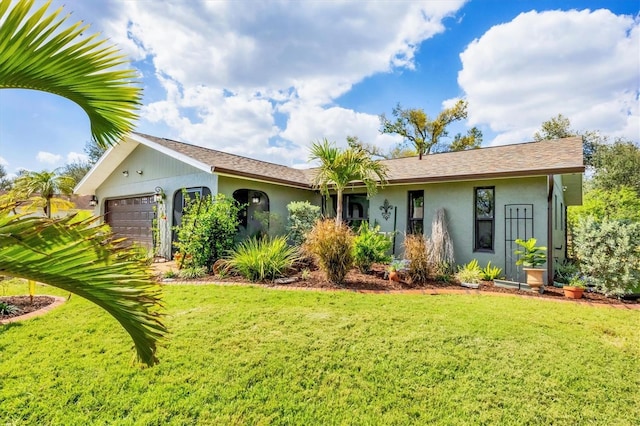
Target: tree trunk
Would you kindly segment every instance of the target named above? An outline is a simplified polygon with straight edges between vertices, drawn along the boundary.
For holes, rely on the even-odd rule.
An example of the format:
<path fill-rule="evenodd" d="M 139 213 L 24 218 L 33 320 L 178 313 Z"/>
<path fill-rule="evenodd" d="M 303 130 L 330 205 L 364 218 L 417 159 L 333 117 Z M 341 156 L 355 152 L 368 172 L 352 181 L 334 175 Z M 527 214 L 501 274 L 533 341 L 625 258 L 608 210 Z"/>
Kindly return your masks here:
<path fill-rule="evenodd" d="M 342 221 L 343 200 L 342 192 L 343 191 L 339 190 L 337 191 L 336 200 L 337 200 L 336 205 L 336 222 L 335 220 L 336 225 L 340 225 Z"/>
<path fill-rule="evenodd" d="M 51 198 L 46 198 L 45 214 L 47 215 L 47 218 L 51 218 Z"/>

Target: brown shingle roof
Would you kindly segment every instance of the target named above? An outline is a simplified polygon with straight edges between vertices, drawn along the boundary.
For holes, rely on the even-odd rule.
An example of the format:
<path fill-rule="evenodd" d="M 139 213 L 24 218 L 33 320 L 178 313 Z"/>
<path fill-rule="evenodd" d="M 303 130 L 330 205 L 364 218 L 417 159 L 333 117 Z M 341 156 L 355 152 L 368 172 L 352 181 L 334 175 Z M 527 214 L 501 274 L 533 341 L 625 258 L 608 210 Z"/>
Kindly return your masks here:
<path fill-rule="evenodd" d="M 407 183 L 453 181 L 488 178 L 528 176 L 569 173 L 580 173 L 584 171 L 582 145 L 582 139 L 578 137 L 508 145 L 458 152 L 441 153 L 424 156 L 422 160 L 413 157 L 381 161 L 389 168 L 388 177 L 389 183 Z M 314 169 L 302 170 L 227 153 L 220 151 L 138 133 L 142 137 L 177 152 L 211 166 L 213 172 L 307 188 L 309 188 Z"/>
<path fill-rule="evenodd" d="M 211 166 L 212 172 L 237 176 L 301 187 L 305 188 L 309 188 L 308 179 L 303 171 L 285 166 L 253 159 L 220 151 L 179 142 L 168 139 L 137 133 L 139 135 L 149 140 L 174 151 L 185 155 Z"/>
<path fill-rule="evenodd" d="M 500 146 L 457 152 L 442 153 L 423 156 L 422 161 L 415 157 L 404 158 L 384 161 L 389 169 L 388 176 L 389 183 L 398 183 L 465 180 L 485 178 L 527 176 L 569 173 L 579 173 L 584 171 L 582 141 L 580 137 L 559 139 Z"/>

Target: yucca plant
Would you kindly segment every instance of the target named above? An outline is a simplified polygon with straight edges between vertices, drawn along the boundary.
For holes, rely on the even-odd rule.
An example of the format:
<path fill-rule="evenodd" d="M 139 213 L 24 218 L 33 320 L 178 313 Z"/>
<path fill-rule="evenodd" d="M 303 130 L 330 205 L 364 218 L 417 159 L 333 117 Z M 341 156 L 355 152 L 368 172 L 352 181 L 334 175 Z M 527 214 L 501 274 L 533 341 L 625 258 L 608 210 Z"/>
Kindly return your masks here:
<path fill-rule="evenodd" d="M 149 366 L 157 362 L 156 351 L 158 341 L 167 332 L 160 320 L 160 287 L 154 283 L 145 264 L 136 259 L 129 250 L 104 227 L 96 227 L 93 219 L 80 221 L 75 217 L 54 220 L 9 215 L 15 204 L 7 203 L 0 207 L 0 272 L 49 284 L 79 295 L 99 305 L 116 318 L 133 339 L 139 359 Z M 63 7 L 48 14 L 49 1 L 35 10 L 33 0 L 1 0 L 0 5 L 0 88 L 28 89 L 44 91 L 62 96 L 78 104 L 88 115 L 94 140 L 103 148 L 116 143 L 132 130 L 141 102 L 142 93 L 135 70 L 124 66 L 127 61 L 114 46 L 97 39 L 98 34 L 87 35 L 88 26 L 80 22 L 65 28 L 64 24 L 70 14 L 59 17 Z"/>
<path fill-rule="evenodd" d="M 405 258 L 409 261 L 407 273 L 412 283 L 423 283 L 427 281 L 430 275 L 433 266 L 430 260 L 430 251 L 429 242 L 422 234 L 410 234 L 405 237 L 404 244 Z"/>
<path fill-rule="evenodd" d="M 330 219 L 325 219 L 317 222 L 313 229 L 309 234 L 303 246 L 303 250 L 310 254 L 315 260 L 321 270 L 325 273 L 328 280 L 334 284 L 341 285 L 344 281 L 346 275 L 353 265 L 353 251 L 354 237 L 350 228 L 341 222 L 337 223 Z"/>
<path fill-rule="evenodd" d="M 235 249 L 231 251 L 226 263 L 226 268 L 234 271 L 251 281 L 257 281 L 272 280 L 284 276 L 292 267 L 298 256 L 297 248 L 287 245 L 286 237 L 282 236 L 271 238 L 265 236 L 261 238 L 251 238 L 239 244 Z"/>

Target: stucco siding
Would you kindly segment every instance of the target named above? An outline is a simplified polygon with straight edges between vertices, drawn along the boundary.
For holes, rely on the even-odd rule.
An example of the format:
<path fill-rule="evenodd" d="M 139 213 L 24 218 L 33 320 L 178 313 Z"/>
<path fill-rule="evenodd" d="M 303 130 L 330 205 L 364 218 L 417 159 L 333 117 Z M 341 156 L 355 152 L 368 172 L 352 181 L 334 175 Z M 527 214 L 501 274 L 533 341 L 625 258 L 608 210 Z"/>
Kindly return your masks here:
<path fill-rule="evenodd" d="M 287 205 L 293 201 L 308 201 L 312 204 L 316 205 L 320 205 L 321 201 L 319 194 L 313 191 L 256 181 L 241 179 L 225 176 L 219 176 L 218 185 L 218 192 L 232 198 L 235 190 L 242 189 L 260 191 L 264 192 L 269 198 L 270 219 L 269 230 L 269 234 L 280 234 L 284 233 L 287 221 L 288 215 Z"/>
<path fill-rule="evenodd" d="M 547 190 L 546 177 L 534 177 L 532 178 L 519 178 L 419 185 L 390 186 L 383 189 L 370 201 L 370 217 L 381 225 L 381 231 L 393 231 L 393 211 L 389 220 L 383 219 L 380 207 L 386 198 L 397 210 L 397 224 L 396 253 L 402 253 L 401 247 L 407 227 L 408 191 L 424 190 L 424 229 L 427 236 L 431 235 L 432 221 L 436 211 L 440 208 L 445 209 L 449 232 L 453 240 L 457 264 L 463 264 L 477 258 L 483 267 L 489 261 L 505 270 L 505 204 L 534 204 L 533 234 L 541 245 L 547 245 Z M 474 251 L 474 190 L 478 187 L 495 187 L 494 246 L 493 252 L 484 252 Z"/>

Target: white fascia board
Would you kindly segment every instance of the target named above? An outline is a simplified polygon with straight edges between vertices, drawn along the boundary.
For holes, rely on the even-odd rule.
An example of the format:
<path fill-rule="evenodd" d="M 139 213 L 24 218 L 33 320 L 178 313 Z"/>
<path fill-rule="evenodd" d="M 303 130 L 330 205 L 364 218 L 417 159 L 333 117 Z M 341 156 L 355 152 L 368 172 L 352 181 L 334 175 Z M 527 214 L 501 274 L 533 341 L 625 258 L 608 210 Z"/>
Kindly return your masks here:
<path fill-rule="evenodd" d="M 197 160 L 189 156 L 174 151 L 141 136 L 136 134 L 129 134 L 127 138 L 139 143 L 147 146 L 170 157 L 174 158 L 182 162 L 190 165 L 200 170 L 208 173 L 212 173 L 212 166 Z"/>

